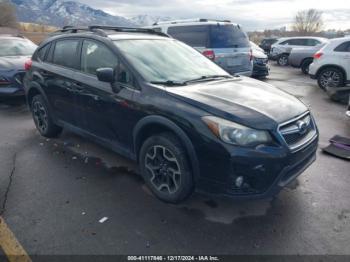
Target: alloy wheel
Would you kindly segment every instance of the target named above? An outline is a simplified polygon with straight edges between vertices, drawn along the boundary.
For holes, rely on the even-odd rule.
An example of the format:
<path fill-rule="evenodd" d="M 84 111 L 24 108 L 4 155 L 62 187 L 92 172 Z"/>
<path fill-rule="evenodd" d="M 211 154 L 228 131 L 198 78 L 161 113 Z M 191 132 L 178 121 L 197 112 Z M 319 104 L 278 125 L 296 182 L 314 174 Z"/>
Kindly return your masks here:
<path fill-rule="evenodd" d="M 288 63 L 288 57 L 284 55 L 280 57 L 279 60 L 279 64 L 282 66 L 286 66 Z"/>
<path fill-rule="evenodd" d="M 181 172 L 180 165 L 174 154 L 167 148 L 159 145 L 156 145 L 149 148 L 145 157 L 145 166 L 148 172 L 149 180 L 156 190 L 163 193 L 172 194 L 176 193 L 179 190 L 181 182 Z"/>
<path fill-rule="evenodd" d="M 40 101 L 35 101 L 33 105 L 33 112 L 34 120 L 39 130 L 43 133 L 47 130 L 48 126 L 48 116 L 45 108 Z"/>
<path fill-rule="evenodd" d="M 328 70 L 324 72 L 323 72 L 320 78 L 320 81 L 321 85 L 325 88 L 331 88 L 340 86 L 341 77 L 338 72 L 332 71 L 333 70 Z"/>

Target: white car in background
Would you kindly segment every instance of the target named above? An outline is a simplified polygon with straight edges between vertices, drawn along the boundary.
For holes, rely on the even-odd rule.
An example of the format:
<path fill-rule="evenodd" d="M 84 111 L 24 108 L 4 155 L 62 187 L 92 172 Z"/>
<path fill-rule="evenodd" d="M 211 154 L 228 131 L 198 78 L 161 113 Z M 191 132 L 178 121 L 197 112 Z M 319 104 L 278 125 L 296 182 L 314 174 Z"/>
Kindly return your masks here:
<path fill-rule="evenodd" d="M 343 38 L 333 39 L 315 54 L 313 63 L 309 66 L 309 73 L 312 78 L 317 80 L 320 87 L 328 92 L 332 99 L 337 100 L 346 100 L 350 92 L 350 88 L 345 87 L 350 81 L 350 37 Z"/>
<path fill-rule="evenodd" d="M 328 39 L 320 37 L 305 36 L 303 37 L 290 37 L 280 38 L 276 43 L 271 46 L 270 59 L 273 60 L 277 61 L 278 64 L 282 66 L 287 66 L 288 64 L 288 59 L 291 52 L 293 48 L 298 48 L 303 47 L 308 48 L 314 48 L 318 46 L 320 46 L 321 47 L 324 43 L 328 41 Z"/>

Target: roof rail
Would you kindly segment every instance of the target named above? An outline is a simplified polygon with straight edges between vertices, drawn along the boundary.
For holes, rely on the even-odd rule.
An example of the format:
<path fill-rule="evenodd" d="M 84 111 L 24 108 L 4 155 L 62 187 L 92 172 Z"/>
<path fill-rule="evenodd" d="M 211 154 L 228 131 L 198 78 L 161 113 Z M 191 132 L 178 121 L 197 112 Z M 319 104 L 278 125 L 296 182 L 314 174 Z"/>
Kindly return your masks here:
<path fill-rule="evenodd" d="M 157 25 L 168 24 L 178 24 L 183 23 L 200 22 L 222 22 L 231 23 L 231 21 L 229 20 L 219 20 L 213 19 L 199 18 L 195 18 L 193 19 L 185 19 L 179 20 L 167 21 L 157 22 L 153 24 L 153 26 Z"/>
<path fill-rule="evenodd" d="M 152 29 L 143 28 L 133 27 L 122 27 L 106 26 L 92 25 L 94 26 L 89 26 L 89 29 L 92 30 L 97 30 L 112 31 L 121 32 L 140 33 L 145 33 L 158 35 L 168 37 L 170 36 L 166 34 L 161 32 L 158 32 Z"/>
<path fill-rule="evenodd" d="M 107 31 L 124 32 L 133 33 L 145 33 L 158 35 L 168 37 L 170 36 L 166 34 L 161 32 L 158 32 L 152 29 L 139 28 L 127 27 L 102 26 L 98 25 L 91 25 L 93 26 L 84 27 L 64 26 L 63 28 L 52 33 L 52 35 L 56 35 L 63 34 L 67 33 L 68 34 L 84 32 L 88 32 L 96 34 L 103 37 L 107 37 L 109 35 L 105 32 Z"/>

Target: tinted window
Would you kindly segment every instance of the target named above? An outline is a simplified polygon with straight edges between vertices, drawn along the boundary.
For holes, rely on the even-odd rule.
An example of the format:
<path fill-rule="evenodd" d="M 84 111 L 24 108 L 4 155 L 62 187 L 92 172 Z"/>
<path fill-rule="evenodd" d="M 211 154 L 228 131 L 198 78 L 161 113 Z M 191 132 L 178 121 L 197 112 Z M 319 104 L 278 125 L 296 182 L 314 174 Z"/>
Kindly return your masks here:
<path fill-rule="evenodd" d="M 339 52 L 350 52 L 350 42 L 344 42 L 334 49 L 334 51 Z"/>
<path fill-rule="evenodd" d="M 208 43 L 209 27 L 207 26 L 178 26 L 176 27 L 169 27 L 168 30 L 168 34 L 177 39 L 191 46 L 196 47 L 208 47 Z"/>
<path fill-rule="evenodd" d="M 250 47 L 250 44 L 247 35 L 237 26 L 235 26 L 231 24 L 226 24 L 228 25 L 213 25 L 209 27 L 211 28 L 210 35 L 210 47 L 213 48 L 235 48 Z"/>
<path fill-rule="evenodd" d="M 66 67 L 75 69 L 79 69 L 79 52 L 78 48 L 79 44 L 79 40 L 64 40 L 62 41 L 57 41 L 55 47 L 53 57 L 53 63 L 59 65 Z"/>
<path fill-rule="evenodd" d="M 315 39 L 306 39 L 305 44 L 307 46 L 315 46 L 321 44 L 321 42 Z"/>
<path fill-rule="evenodd" d="M 96 70 L 100 68 L 115 68 L 118 64 L 118 60 L 116 56 L 104 44 L 92 41 L 85 40 L 83 44 L 82 53 L 82 57 L 81 70 L 87 73 L 96 75 Z"/>
<path fill-rule="evenodd" d="M 131 86 L 133 86 L 134 83 L 132 75 L 128 69 L 121 63 L 119 68 L 119 72 L 117 81 L 124 84 Z"/>
<path fill-rule="evenodd" d="M 306 41 L 305 40 L 307 39 L 291 39 L 288 41 L 289 45 L 292 45 L 301 46 L 305 45 Z"/>
<path fill-rule="evenodd" d="M 40 49 L 38 51 L 36 55 L 35 60 L 41 61 L 45 61 L 46 55 L 50 47 L 50 44 L 48 44 L 46 45 Z"/>

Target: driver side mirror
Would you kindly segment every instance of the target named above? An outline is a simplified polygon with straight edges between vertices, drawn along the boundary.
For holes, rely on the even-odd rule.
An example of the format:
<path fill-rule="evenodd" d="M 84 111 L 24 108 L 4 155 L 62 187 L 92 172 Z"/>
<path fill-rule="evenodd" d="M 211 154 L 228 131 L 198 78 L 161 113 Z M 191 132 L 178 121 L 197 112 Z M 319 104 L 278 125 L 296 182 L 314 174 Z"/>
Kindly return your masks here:
<path fill-rule="evenodd" d="M 96 70 L 98 80 L 102 82 L 111 83 L 111 84 L 115 82 L 115 72 L 113 68 L 100 68 Z"/>

